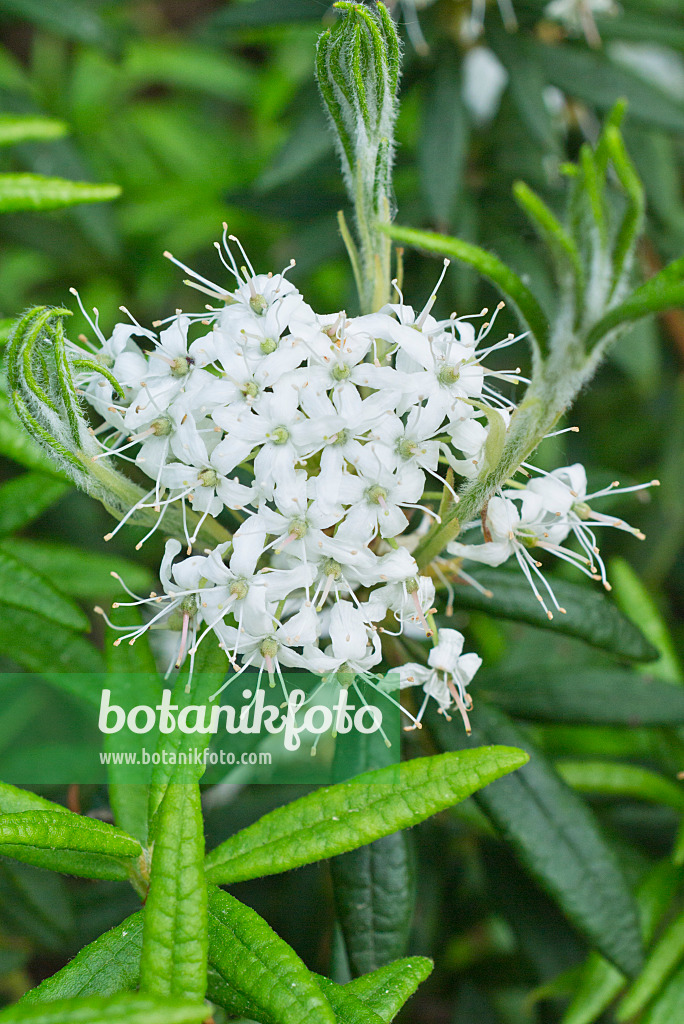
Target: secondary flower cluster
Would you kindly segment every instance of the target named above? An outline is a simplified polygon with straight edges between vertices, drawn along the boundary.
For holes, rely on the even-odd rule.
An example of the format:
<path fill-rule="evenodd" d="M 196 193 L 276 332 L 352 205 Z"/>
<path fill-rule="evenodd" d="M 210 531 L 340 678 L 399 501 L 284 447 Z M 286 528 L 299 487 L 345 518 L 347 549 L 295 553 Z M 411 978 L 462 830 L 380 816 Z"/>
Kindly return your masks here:
<path fill-rule="evenodd" d="M 425 528 L 440 518 L 436 509 L 443 493 L 457 501 L 453 477 L 473 478 L 483 465 L 490 429 L 504 430 L 515 406 L 492 388 L 491 377 L 516 382 L 520 378 L 483 368 L 483 357 L 518 340 L 511 336 L 491 346 L 483 345 L 495 317 L 477 331 L 468 317 L 438 321 L 431 315 L 435 294 L 419 313 L 401 300 L 372 315 L 316 314 L 284 274 L 256 274 L 242 250 L 245 266 L 238 269 L 225 233 L 221 255 L 237 286 L 230 293 L 186 268 L 194 286 L 215 300 L 205 313 L 189 316 L 177 313 L 155 333 L 137 324 L 119 324 L 108 339 L 92 321 L 97 340 L 84 367 L 82 347 L 70 346 L 79 388 L 103 421 L 93 432 L 102 447 L 101 458 L 115 455 L 133 462 L 150 481 L 149 489 L 112 532 L 140 511 L 155 515 L 155 523 L 138 547 L 164 522 L 172 506 L 180 510 L 186 551 L 177 536 L 167 541 L 160 572 L 163 591 L 114 606 L 141 605 L 147 614 L 142 627 L 114 626 L 130 644 L 152 626 L 180 633 L 169 670 L 194 657 L 200 643 L 213 634 L 238 673 L 251 666 L 286 690 L 282 668 L 303 668 L 321 676 L 377 681 L 372 671 L 383 661 L 382 636 L 409 633 L 434 637 L 435 582 L 452 587 L 439 565 L 422 575 L 411 553 Z M 451 544 L 449 554 L 499 565 L 513 554 L 532 583 L 539 569 L 527 550 L 532 543 L 594 570 L 594 514 L 588 510 L 582 467 L 572 467 L 490 501 L 483 546 Z M 430 669 L 409 665 L 400 674 L 401 686 L 418 684 L 446 710 L 456 705 L 466 724 L 470 700 L 465 689 L 481 662 L 475 654 L 462 655 L 463 637 L 456 630 L 442 630 L 429 658 Z M 206 521 L 223 515 L 238 524 L 231 539 L 208 550 L 200 534 Z M 587 555 L 577 555 L 559 544 L 573 530 Z M 93 358 L 107 373 L 93 371 Z"/>

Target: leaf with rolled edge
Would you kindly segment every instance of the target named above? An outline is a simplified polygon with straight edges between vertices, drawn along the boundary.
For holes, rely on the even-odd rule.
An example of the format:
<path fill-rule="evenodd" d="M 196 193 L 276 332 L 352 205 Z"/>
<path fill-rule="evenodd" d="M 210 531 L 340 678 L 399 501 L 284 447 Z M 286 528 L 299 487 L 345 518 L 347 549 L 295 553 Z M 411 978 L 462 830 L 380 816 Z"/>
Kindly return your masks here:
<path fill-rule="evenodd" d="M 587 346 L 591 347 L 599 342 L 605 335 L 619 327 L 631 324 L 647 316 L 681 306 L 684 302 L 684 256 L 674 261 L 656 274 L 644 284 L 631 293 L 626 300 L 608 311 L 592 328 L 587 337 Z"/>
<path fill-rule="evenodd" d="M 352 976 L 362 975 L 397 959 L 405 954 L 413 918 L 415 902 L 415 880 L 411 836 L 406 831 L 399 831 L 331 859 L 330 865 L 336 916 L 341 929 Z M 376 769 L 392 763 L 394 756 L 378 732 L 365 737 L 354 734 L 338 736 L 335 747 L 334 781 L 342 780 L 365 770 Z"/>
<path fill-rule="evenodd" d="M 377 224 L 378 229 L 383 231 L 399 244 L 408 245 L 467 263 L 492 282 L 513 305 L 524 327 L 530 330 L 538 345 L 541 353 L 545 354 L 548 348 L 549 332 L 549 323 L 537 299 L 517 274 L 491 253 L 463 240 L 425 231 L 393 225 Z"/>
<path fill-rule="evenodd" d="M 645 800 L 684 811 L 684 788 L 658 773 L 638 765 L 599 761 L 563 761 L 556 764 L 556 769 L 563 779 L 576 791 L 617 797 Z"/>
<path fill-rule="evenodd" d="M 266 1024 L 335 1024 L 335 1016 L 316 980 L 290 946 L 282 940 L 256 912 L 221 890 L 212 886 L 209 890 L 209 960 L 214 970 L 210 973 L 209 995 L 221 1003 L 221 998 L 229 998 L 231 1013 L 243 1013 Z"/>
<path fill-rule="evenodd" d="M 207 887 L 203 869 L 204 847 L 203 824 L 199 788 L 196 784 L 170 784 L 167 788 L 156 820 L 155 839 L 149 890 L 146 901 L 140 969 L 140 990 L 156 995 L 203 999 L 207 985 Z"/>
<path fill-rule="evenodd" d="M 502 713 L 480 700 L 474 714 L 472 740 L 476 742 L 503 742 L 521 747 L 530 754 L 528 764 L 517 773 L 476 795 L 476 800 L 498 828 L 531 874 L 556 901 L 568 918 L 591 943 L 626 974 L 634 976 L 643 963 L 643 950 L 636 906 L 616 857 L 604 839 L 589 808 L 562 780 L 528 738 Z M 461 748 L 469 741 L 455 723 L 447 723 L 442 716 L 430 713 L 430 727 L 443 747 Z"/>
<path fill-rule="evenodd" d="M 566 609 L 566 614 L 556 613 L 550 621 L 530 588 L 522 573 L 508 571 L 504 569 L 473 569 L 468 564 L 468 571 L 492 596 L 481 593 L 472 586 L 456 586 L 455 591 L 454 607 L 482 611 L 497 617 L 526 623 L 580 639 L 597 648 L 637 661 L 651 661 L 657 657 L 657 652 L 640 631 L 617 607 L 611 600 L 596 588 L 554 579 L 551 584 L 559 604 Z M 438 620 L 443 625 L 449 624 L 443 618 Z"/>
<path fill-rule="evenodd" d="M 637 672 L 608 666 L 571 668 L 565 662 L 556 666 L 531 667 L 524 675 L 501 676 L 491 671 L 477 681 L 477 687 L 472 690 L 483 695 L 514 716 L 531 721 L 582 724 L 626 725 L 631 727 L 684 725 L 684 690 L 645 676 Z"/>
<path fill-rule="evenodd" d="M 330 1003 L 336 1017 L 338 1024 L 383 1024 L 383 1019 L 372 1009 L 344 986 L 341 986 L 322 976 L 317 976 L 317 981 L 322 991 Z"/>
<path fill-rule="evenodd" d="M 127 879 L 130 875 L 126 862 L 141 856 L 142 848 L 137 841 L 122 831 L 102 821 L 70 813 L 34 810 L 3 814 L 0 818 L 0 854 L 39 867 L 88 878 Z"/>
<path fill-rule="evenodd" d="M 580 983 L 562 1019 L 561 1024 L 593 1024 L 626 986 L 628 980 L 616 967 L 597 952 L 592 952 L 583 965 Z M 642 934 L 645 944 L 650 943 L 661 920 L 669 909 L 679 884 L 679 872 L 674 864 L 667 860 L 656 865 L 638 885 L 636 897 L 639 910 Z"/>
<path fill-rule="evenodd" d="M 416 824 L 458 802 L 526 763 L 528 757 L 523 751 L 503 746 L 491 746 L 477 749 L 412 760 L 401 765 L 369 771 L 345 783 L 326 787 L 271 812 L 252 825 L 233 836 L 210 853 L 206 860 L 207 877 L 214 882 L 229 883 L 281 872 L 339 854 Z"/>
<path fill-rule="evenodd" d="M 351 993 L 389 1024 L 418 987 L 429 975 L 433 968 L 433 962 L 426 957 L 409 957 L 395 961 L 370 973 L 364 974 L 346 984 L 345 990 Z"/>
<path fill-rule="evenodd" d="M 684 1019 L 684 963 L 672 977 L 659 994 L 657 999 L 646 1011 L 640 1019 L 640 1024 L 673 1024 Z"/>
<path fill-rule="evenodd" d="M 120 186 L 112 184 L 98 184 L 72 181 L 60 178 L 51 178 L 29 173 L 14 173 L 12 174 L 0 174 L 0 212 L 32 211 L 36 212 L 61 208 L 84 203 L 101 202 L 118 198 L 122 192 Z"/>
<path fill-rule="evenodd" d="M 44 1004 L 25 1004 L 23 1001 L 0 1012 L 0 1024 L 200 1024 L 210 1015 L 210 1008 L 200 1001 L 162 999 L 139 994 L 127 993 L 114 996 L 93 996 L 86 998 L 65 999 Z"/>
<path fill-rule="evenodd" d="M 72 813 L 67 808 L 46 799 L 30 791 L 4 783 L 0 783 L 0 814 L 6 814 L 33 810 L 68 814 Z"/>
<path fill-rule="evenodd" d="M 81 632 L 88 631 L 91 626 L 87 617 L 72 601 L 55 589 L 47 579 L 17 559 L 8 550 L 0 550 L 0 606 L 8 606 L 34 612 L 50 622 L 54 622 L 69 629 Z"/>
<path fill-rule="evenodd" d="M 143 912 L 138 911 L 116 927 L 105 933 L 85 947 L 59 971 L 25 994 L 20 1001 L 22 1005 L 51 1002 L 61 999 L 94 995 L 108 996 L 123 991 L 131 991 L 138 988 L 142 942 Z"/>
<path fill-rule="evenodd" d="M 45 117 L 24 115 L 0 114 L 0 146 L 11 145 L 30 140 L 50 140 L 62 137 L 69 130 L 64 122 Z"/>
<path fill-rule="evenodd" d="M 662 989 L 665 983 L 684 957 L 684 914 L 680 914 L 675 920 L 670 923 L 650 952 L 643 969 L 639 976 L 624 996 L 615 1012 L 615 1019 L 621 1024 L 637 1016 Z"/>

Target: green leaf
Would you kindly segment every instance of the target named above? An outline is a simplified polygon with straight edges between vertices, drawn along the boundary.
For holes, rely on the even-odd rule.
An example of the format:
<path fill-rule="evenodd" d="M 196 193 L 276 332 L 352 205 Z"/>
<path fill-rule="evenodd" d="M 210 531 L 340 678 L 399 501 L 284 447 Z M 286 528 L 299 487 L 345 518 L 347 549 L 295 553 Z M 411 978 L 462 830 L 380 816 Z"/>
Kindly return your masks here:
<path fill-rule="evenodd" d="M 519 772 L 478 794 L 476 800 L 499 829 L 532 875 L 554 898 L 570 920 L 599 950 L 627 974 L 633 975 L 640 969 L 643 955 L 636 907 L 617 860 L 600 833 L 592 813 L 583 801 L 569 789 L 523 732 L 501 713 L 479 700 L 476 711 L 472 738 L 476 742 L 501 742 L 521 747 L 529 752 L 530 762 Z M 456 724 L 447 724 L 440 715 L 431 714 L 431 726 L 443 746 L 459 748 L 468 741 Z"/>
<path fill-rule="evenodd" d="M 584 964 L 581 982 L 562 1020 L 562 1024 L 593 1024 L 604 1012 L 626 985 L 626 978 L 617 968 L 598 953 L 592 952 Z M 669 908 L 679 883 L 679 873 L 674 865 L 666 860 L 656 865 L 639 884 L 637 891 L 637 901 L 639 909 L 642 935 L 645 944 L 649 944 L 661 919 Z"/>
<path fill-rule="evenodd" d="M 22 935 L 47 948 L 58 952 L 63 949 L 74 926 L 71 903 L 65 884 L 65 880 L 58 875 L 35 868 L 29 865 L 11 861 L 3 858 L 0 864 L 0 905 L 2 909 L 3 931 L 7 929 L 10 933 Z"/>
<path fill-rule="evenodd" d="M 556 666 L 545 666 L 508 676 L 492 671 L 477 681 L 477 691 L 516 717 L 533 721 L 637 726 L 684 725 L 684 691 L 633 671 L 609 666 L 573 668 L 564 663 Z"/>
<path fill-rule="evenodd" d="M 197 785 L 171 783 L 167 788 L 157 817 L 149 893 L 146 902 L 140 976 L 141 990 L 157 995 L 202 999 L 207 985 L 207 888 L 203 869 L 204 847 L 203 824 L 199 789 Z"/>
<path fill-rule="evenodd" d="M 215 999 L 218 979 L 228 986 L 230 998 L 242 1000 L 242 1010 L 231 1002 L 232 1013 L 249 1012 L 251 1007 L 257 1008 L 258 1020 L 272 1024 L 335 1024 L 335 1017 L 316 980 L 297 955 L 269 926 L 257 913 L 228 894 L 212 886 L 209 890 L 209 959 L 217 975 L 211 993 Z"/>
<path fill-rule="evenodd" d="M 6 395 L 0 391 L 0 453 L 29 469 L 37 470 L 59 479 L 65 480 L 55 466 L 20 423 Z"/>
<path fill-rule="evenodd" d="M 22 562 L 49 579 L 53 586 L 62 593 L 83 600 L 99 600 L 120 598 L 123 592 L 121 582 L 111 574 L 115 571 L 132 590 L 141 593 L 149 589 L 153 579 L 146 567 L 115 554 L 102 554 L 58 542 L 14 537 L 6 542 L 0 542 L 0 549 L 14 555 Z"/>
<path fill-rule="evenodd" d="M 67 808 L 52 802 L 28 790 L 23 789 L 4 783 L 0 783 L 0 814 L 4 814 L 35 810 L 69 814 L 71 813 Z"/>
<path fill-rule="evenodd" d="M 349 982 L 345 987 L 377 1014 L 388 1024 L 392 1021 L 402 1007 L 419 986 L 429 975 L 434 967 L 432 961 L 424 957 L 411 957 L 398 960 Z"/>
<path fill-rule="evenodd" d="M 660 654 L 659 660 L 648 665 L 648 673 L 667 681 L 684 684 L 684 672 L 667 625 L 654 599 L 630 565 L 623 558 L 613 558 L 610 563 L 610 573 L 616 602 L 626 616 L 636 623 Z"/>
<path fill-rule="evenodd" d="M 143 912 L 137 912 L 86 946 L 62 969 L 25 994 L 20 1001 L 22 1005 L 53 1002 L 57 1000 L 81 996 L 97 995 L 108 996 L 124 991 L 131 991 L 137 988 L 139 979 L 143 920 Z"/>
<path fill-rule="evenodd" d="M 533 139 L 547 152 L 559 153 L 560 149 L 550 110 L 544 99 L 546 81 L 533 47 L 522 33 L 513 34 L 500 30 L 494 25 L 487 25 L 487 40 L 504 65 L 509 77 L 509 87 L 512 99 L 520 117 Z"/>
<path fill-rule="evenodd" d="M 108 997 L 96 996 L 61 1000 L 44 1004 L 27 1005 L 22 1002 L 0 1012 L 0 1024 L 199 1024 L 206 1019 L 211 1011 L 207 1005 L 196 1001 L 159 999 L 137 994 L 122 994 Z"/>
<path fill-rule="evenodd" d="M 320 0 L 253 0 L 255 2 L 225 5 L 207 20 L 206 27 L 213 32 L 226 29 L 267 27 L 272 25 L 294 23 L 305 21 L 320 22 L 322 15 Z"/>
<path fill-rule="evenodd" d="M 122 192 L 120 186 L 112 184 L 96 184 L 85 182 L 77 182 L 59 178 L 51 178 L 29 173 L 0 174 L 0 212 L 33 211 L 41 211 L 62 208 L 84 203 L 95 203 L 118 198 Z"/>
<path fill-rule="evenodd" d="M 328 1000 L 335 1014 L 338 1024 L 382 1024 L 382 1018 L 344 986 L 339 985 L 327 978 L 318 975 L 317 980 L 322 991 Z"/>
<path fill-rule="evenodd" d="M 564 780 L 575 790 L 582 792 L 651 801 L 680 811 L 684 810 L 684 789 L 662 775 L 637 765 L 610 762 L 588 761 L 563 761 L 556 764 L 556 769 Z"/>
<path fill-rule="evenodd" d="M 472 244 L 459 239 L 424 231 L 392 225 L 377 224 L 378 229 L 384 231 L 396 242 L 432 252 L 467 263 L 492 282 L 513 305 L 524 327 L 528 328 L 538 343 L 542 355 L 548 349 L 549 324 L 537 299 L 516 274 L 494 255 Z"/>
<path fill-rule="evenodd" d="M 608 311 L 592 328 L 587 337 L 587 347 L 593 347 L 607 334 L 618 328 L 635 322 L 647 316 L 681 306 L 684 302 L 684 257 L 674 261 L 630 294 L 626 300 Z"/>
<path fill-rule="evenodd" d="M 677 1021 L 684 1019 L 684 966 L 681 966 L 659 995 L 657 999 L 641 1018 L 640 1024 L 673 1024 Z"/>
<path fill-rule="evenodd" d="M 43 117 L 22 115 L 0 114 L 0 146 L 10 145 L 31 140 L 49 140 L 62 137 L 69 130 L 64 122 Z"/>
<path fill-rule="evenodd" d="M 615 1013 L 616 1020 L 622 1024 L 641 1012 L 660 991 L 667 980 L 684 957 L 684 914 L 680 914 L 667 928 L 649 954 L 642 972 L 624 996 Z"/>
<path fill-rule="evenodd" d="M 45 579 L 11 555 L 7 550 L 0 550 L 0 606 L 8 606 L 35 612 L 47 620 L 73 630 L 86 631 L 90 628 L 89 620 L 79 608 L 57 590 Z"/>
<path fill-rule="evenodd" d="M 531 590 L 522 573 L 503 569 L 468 569 L 485 589 L 494 595 L 489 597 L 470 586 L 456 587 L 454 607 L 483 611 L 496 617 L 525 622 L 538 627 L 578 638 L 595 647 L 637 661 L 652 661 L 658 654 L 640 631 L 617 607 L 611 600 L 595 587 L 553 579 L 552 587 L 560 605 L 566 609 L 566 614 L 557 614 L 549 620 Z M 442 618 L 441 625 L 448 625 Z"/>
<path fill-rule="evenodd" d="M 127 879 L 129 875 L 126 860 L 139 857 L 142 852 L 140 843 L 120 830 L 99 820 L 69 813 L 35 810 L 3 814 L 0 820 L 0 851 L 3 855 L 36 866 L 89 878 Z"/>
<path fill-rule="evenodd" d="M 84 682 L 88 685 L 87 673 L 102 672 L 101 653 L 82 637 L 63 627 L 53 623 L 46 628 L 46 621 L 43 617 L 23 610 L 6 607 L 0 618 L 0 653 L 27 670 L 45 673 L 45 678 L 60 688 L 81 695 Z M 99 691 L 90 695 L 95 704 L 95 696 L 99 702 Z"/>
<path fill-rule="evenodd" d="M 422 118 L 422 134 L 418 152 L 418 158 L 421 186 L 431 218 L 443 229 L 452 224 L 459 193 L 462 187 L 466 161 L 468 156 L 469 128 L 467 113 L 462 98 L 461 76 L 455 63 L 444 60 L 438 62 L 429 85 Z"/>
<path fill-rule="evenodd" d="M 181 43 L 155 38 L 134 40 L 128 48 L 124 69 L 127 81 L 133 86 L 160 84 L 183 88 L 197 89 L 228 101 L 247 100 L 253 95 L 256 83 L 251 65 L 240 61 L 233 55 L 226 55 L 218 51 L 193 45 L 186 39 Z"/>
<path fill-rule="evenodd" d="M 0 486 L 0 535 L 9 533 L 19 529 L 38 518 L 61 498 L 69 489 L 70 484 L 40 472 L 29 472 L 15 477 Z"/>
<path fill-rule="evenodd" d="M 503 746 L 478 749 L 413 760 L 400 765 L 369 771 L 343 784 L 326 787 L 271 812 L 252 825 L 233 836 L 210 853 L 206 860 L 207 875 L 212 882 L 228 883 L 280 872 L 351 850 L 402 829 L 407 828 L 460 801 L 495 780 L 526 763 L 526 754 Z"/>
<path fill-rule="evenodd" d="M 102 19 L 92 5 L 79 0 L 50 0 L 49 5 L 38 0 L 2 0 L 2 17 L 10 15 L 28 22 L 66 39 L 74 39 L 89 45 L 102 46 L 112 49 L 115 41 L 112 31 Z"/>

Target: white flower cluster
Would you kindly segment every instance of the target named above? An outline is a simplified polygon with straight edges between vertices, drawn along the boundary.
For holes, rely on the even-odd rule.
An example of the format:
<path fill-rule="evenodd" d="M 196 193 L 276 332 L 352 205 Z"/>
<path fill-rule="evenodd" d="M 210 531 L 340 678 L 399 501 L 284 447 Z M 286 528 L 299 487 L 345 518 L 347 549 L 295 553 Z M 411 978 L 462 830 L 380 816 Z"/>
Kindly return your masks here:
<path fill-rule="evenodd" d="M 105 456 L 116 455 L 132 462 L 152 481 L 149 490 L 113 531 L 142 509 L 156 513 L 156 523 L 139 546 L 160 526 L 172 505 L 181 509 L 187 552 L 181 557 L 181 540 L 168 539 L 160 572 L 163 593 L 122 603 L 142 606 L 149 613 L 142 627 L 115 626 L 131 644 L 151 626 L 180 631 L 170 670 L 193 658 L 202 640 L 213 633 L 237 673 L 251 666 L 286 688 L 281 668 L 303 668 L 321 676 L 374 679 L 372 671 L 382 661 L 382 635 L 421 631 L 431 637 L 435 584 L 431 575 L 422 575 L 411 553 L 427 524 L 440 518 L 435 509 L 445 488 L 458 500 L 442 469 L 466 478 L 478 474 L 492 422 L 506 425 L 514 406 L 492 389 L 488 376 L 517 382 L 517 377 L 483 369 L 482 358 L 518 339 L 511 336 L 486 348 L 482 344 L 495 317 L 478 331 L 467 317 L 437 321 L 431 314 L 435 294 L 420 313 L 401 301 L 369 316 L 317 315 L 285 275 L 256 274 L 241 248 L 245 266 L 238 269 L 225 231 L 221 255 L 237 286 L 229 293 L 185 267 L 195 286 L 215 299 L 207 312 L 191 316 L 176 313 L 158 334 L 135 323 L 118 325 L 107 340 L 93 321 L 99 344 L 88 355 L 109 371 L 108 377 L 74 366 L 80 390 L 104 421 L 94 432 Z M 528 538 L 560 554 L 559 542 L 573 529 L 586 551 L 593 520 L 583 513 L 584 491 L 573 475 L 529 483 L 519 515 L 513 490 L 489 502 L 487 543 L 479 547 L 453 544 L 449 553 L 497 564 L 514 554 L 529 577 Z M 401 685 L 420 684 L 444 709 L 456 705 L 467 723 L 467 685 L 480 663 L 476 655 L 462 655 L 463 637 L 454 630 L 442 630 L 426 669 L 413 665 L 401 674 Z M 203 522 L 224 514 L 240 523 L 229 541 L 193 554 Z M 117 396 L 109 377 L 119 381 L 124 398 Z M 76 359 L 84 350 L 71 346 Z"/>

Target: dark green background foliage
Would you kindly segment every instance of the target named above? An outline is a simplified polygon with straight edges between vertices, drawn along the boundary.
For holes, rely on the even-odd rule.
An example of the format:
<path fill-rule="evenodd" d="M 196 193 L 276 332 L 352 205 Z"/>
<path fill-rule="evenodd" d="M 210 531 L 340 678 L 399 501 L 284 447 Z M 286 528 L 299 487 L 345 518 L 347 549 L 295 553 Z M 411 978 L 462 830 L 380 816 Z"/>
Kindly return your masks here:
<path fill-rule="evenodd" d="M 548 624 L 518 575 L 481 572 L 498 594 L 492 602 L 460 588 L 452 621 L 486 662 L 473 685 L 475 734 L 471 740 L 440 718 L 406 740 L 407 757 L 434 753 L 430 736 L 448 750 L 495 742 L 529 751 L 530 765 L 410 832 L 408 844 L 392 837 L 326 862 L 259 880 L 232 860 L 250 851 L 249 832 L 210 864 L 209 881 L 226 882 L 295 949 L 309 969 L 344 982 L 408 952 L 434 957 L 435 969 L 401 1018 L 431 1024 L 585 1024 L 600 1019 L 668 1024 L 684 1018 L 684 945 L 679 892 L 684 843 L 677 840 L 684 799 L 676 774 L 684 768 L 684 675 L 680 666 L 684 596 L 684 315 L 676 311 L 635 328 L 615 349 L 571 414 L 581 431 L 544 442 L 537 457 L 543 467 L 581 460 L 598 486 L 660 478 L 662 487 L 642 501 L 623 497 L 606 506 L 644 529 L 645 543 L 613 530 L 601 550 L 612 562 L 613 597 L 605 597 L 560 562 L 553 570 L 568 619 Z M 331 12 L 325 0 L 195 0 L 0 0 L 0 112 L 61 121 L 0 150 L 0 171 L 119 185 L 120 199 L 47 212 L 6 207 L 0 221 L 0 317 L 9 320 L 34 303 L 66 304 L 73 284 L 109 329 L 123 303 L 145 324 L 195 300 L 161 252 L 166 249 L 211 278 L 218 272 L 212 243 L 226 220 L 261 272 L 298 261 L 292 278 L 318 310 L 355 309 L 354 288 L 334 216 L 346 200 L 313 76 L 314 41 Z M 399 223 L 448 233 L 489 248 L 521 274 L 552 308 L 555 291 L 540 249 L 511 193 L 521 177 L 560 210 L 565 187 L 558 167 L 598 135 L 601 118 L 620 97 L 629 101 L 623 136 L 647 191 L 647 233 L 638 250 L 642 277 L 682 254 L 684 239 L 684 11 L 679 0 L 623 0 L 618 17 L 597 19 L 603 45 L 596 50 L 543 19 L 542 0 L 514 0 L 520 30 L 507 34 L 495 4 L 488 7 L 483 40 L 507 69 L 508 82 L 492 119 L 478 124 L 461 96 L 465 53 L 457 32 L 470 0 L 440 0 L 420 15 L 431 52 L 422 57 L 406 45 L 395 184 Z M 20 770 L 29 749 L 59 759 L 61 724 L 92 730 L 92 709 L 54 681 L 23 683 L 16 671 L 96 671 L 104 666 L 104 636 L 91 606 L 115 599 L 120 589 L 108 572 L 116 568 L 134 590 L 151 586 L 162 543 L 149 542 L 134 565 L 131 534 L 103 544 L 111 520 L 100 507 L 62 481 L 19 429 L 3 392 L 0 396 L 0 666 L 8 675 L 0 676 L 0 779 Z M 80 948 L 139 908 L 118 867 L 99 881 L 66 878 L 8 858 L 0 859 L 0 996 L 7 1004 L 62 967 Z M 207 849 L 301 793 L 280 787 L 205 792 Z M 438 299 L 440 312 L 474 312 L 499 300 L 489 286 L 459 265 L 452 267 Z M 421 306 L 435 280 L 440 261 L 406 252 L 406 298 Z M 111 820 L 106 789 L 43 792 L 44 797 Z M 341 991 L 322 986 L 341 1019 L 369 1021 L 363 986 Z M 234 903 L 209 886 L 210 943 L 231 926 Z M 198 1020 L 196 1005 L 171 1019 L 159 1007 L 131 1009 L 124 1001 L 111 1020 Z M 113 787 L 110 796 L 119 824 L 140 838 L 141 813 Z M 315 1019 L 320 991 L 303 972 L 301 1019 Z M 127 942 L 113 936 L 135 962 L 143 926 L 133 918 Z M 216 961 L 210 972 L 209 998 L 218 1003 L 226 982 Z M 389 1019 L 394 1008 L 377 1003 L 373 1019 Z M 521 346 L 502 366 L 528 359 Z M 515 327 L 504 311 L 500 333 Z M 248 1017 L 251 1004 L 228 1003 Z"/>

